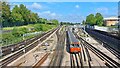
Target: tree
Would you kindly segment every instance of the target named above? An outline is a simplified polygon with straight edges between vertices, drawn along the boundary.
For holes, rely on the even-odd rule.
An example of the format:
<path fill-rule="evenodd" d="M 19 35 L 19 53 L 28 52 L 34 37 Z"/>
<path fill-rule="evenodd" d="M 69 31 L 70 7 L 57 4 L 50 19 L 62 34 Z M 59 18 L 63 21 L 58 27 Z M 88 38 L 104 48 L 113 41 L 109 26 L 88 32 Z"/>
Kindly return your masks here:
<path fill-rule="evenodd" d="M 86 22 L 83 20 L 82 23 L 84 26 Z"/>
<path fill-rule="evenodd" d="M 39 21 L 39 16 L 35 13 L 31 13 L 30 16 L 30 22 L 33 24 L 39 22 L 38 19 Z"/>
<path fill-rule="evenodd" d="M 10 26 L 10 21 L 11 23 L 10 16 L 11 12 L 10 11 L 10 5 L 5 2 L 2 2 L 2 17 L 1 15 L 2 19 L 2 23 L 3 27 L 6 26 L 4 27 L 9 26 Z"/>
<path fill-rule="evenodd" d="M 34 24 L 38 22 L 39 17 L 37 13 L 34 13 L 27 9 L 26 6 L 25 6 L 22 4 L 20 4 L 20 7 L 16 6 L 14 7 L 12 11 L 14 15 L 15 12 L 17 16 L 19 16 L 17 20 L 19 22 L 21 22 L 16 24 L 24 23 L 22 25 Z"/>
<path fill-rule="evenodd" d="M 58 20 L 54 19 L 50 21 L 55 25 L 58 25 L 59 24 Z"/>
<path fill-rule="evenodd" d="M 2 27 L 2 23 L 4 19 L 1 17 L 0 18 L 0 27 Z"/>
<path fill-rule="evenodd" d="M 28 25 L 30 21 L 29 22 L 30 18 L 29 20 L 30 12 L 27 8 L 25 8 L 27 7 L 22 4 L 21 3 L 19 8 L 20 8 L 19 12 L 20 10 L 20 13 L 23 17 L 24 21 L 24 25 Z"/>
<path fill-rule="evenodd" d="M 104 25 L 103 24 L 103 17 L 100 13 L 96 13 L 96 17 L 95 15 L 96 20 L 96 24 L 100 26 Z"/>
<path fill-rule="evenodd" d="M 93 14 L 91 14 L 87 16 L 86 19 L 86 24 L 93 25 L 97 24 L 96 23 L 96 19 Z"/>
<path fill-rule="evenodd" d="M 16 4 L 15 6 L 12 10 L 11 16 L 12 22 L 14 25 L 14 26 L 18 26 L 23 25 L 24 20 L 23 17 L 20 13 L 20 9 Z"/>
<path fill-rule="evenodd" d="M 3 22 L 1 23 L 0 24 L 2 24 L 4 28 L 5 27 L 20 26 L 25 25 L 38 23 L 47 24 L 48 22 L 48 20 L 43 18 L 39 18 L 38 14 L 30 11 L 31 10 L 27 9 L 25 5 L 21 4 L 19 6 L 15 5 L 11 11 L 10 9 L 10 5 L 8 3 L 4 2 L 2 2 L 2 7 L 0 5 L 0 9 L 1 7 L 2 9 L 2 15 L 0 19 L 0 22 Z M 58 23 L 58 21 L 57 20 L 53 20 L 53 22 L 56 26 Z"/>

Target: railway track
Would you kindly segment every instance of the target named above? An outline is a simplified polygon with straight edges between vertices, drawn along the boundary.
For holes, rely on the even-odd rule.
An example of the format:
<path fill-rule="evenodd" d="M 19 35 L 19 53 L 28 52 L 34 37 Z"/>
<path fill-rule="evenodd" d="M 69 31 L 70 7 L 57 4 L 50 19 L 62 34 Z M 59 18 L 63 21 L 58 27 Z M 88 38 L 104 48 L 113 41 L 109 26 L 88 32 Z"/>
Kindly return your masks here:
<path fill-rule="evenodd" d="M 55 51 L 52 53 L 51 57 L 52 56 L 51 60 L 49 64 L 48 68 L 53 68 L 57 66 L 58 67 L 60 67 L 62 62 L 62 59 L 64 55 L 63 56 L 64 46 L 64 37 L 65 35 L 63 33 L 65 32 L 62 32 L 62 35 L 61 32 L 60 28 L 56 33 L 56 34 L 58 38 L 57 41 L 58 39 L 57 44 Z M 41 65 L 47 58 L 50 53 L 45 55 L 41 58 L 41 60 L 36 63 L 33 68 L 39 68 Z"/>
<path fill-rule="evenodd" d="M 82 57 L 81 53 L 76 53 L 78 54 L 70 54 L 70 60 L 71 68 L 84 68 L 83 64 Z"/>
<path fill-rule="evenodd" d="M 91 58 L 87 48 L 84 46 L 85 45 L 81 43 L 81 49 L 82 47 L 81 51 L 82 49 L 81 53 L 83 53 L 83 55 L 82 59 L 84 59 L 83 62 L 85 62 L 85 66 L 84 67 L 86 66 L 86 68 L 91 68 L 91 63 L 90 65 Z"/>
<path fill-rule="evenodd" d="M 77 53 L 72 53 L 71 54 L 69 49 L 68 52 L 70 53 L 70 59 L 71 68 L 91 68 L 91 63 L 90 65 L 91 58 L 87 49 L 88 48 L 83 47 L 85 46 L 81 44 L 81 41 L 80 43 L 80 47 L 81 51 Z M 66 41 L 68 48 L 70 49 L 69 45 L 70 45 L 69 39 L 67 39 L 67 43 Z M 73 32 L 76 38 L 77 38 L 77 37 L 74 32 Z M 68 36 L 67 35 L 67 37 L 68 37 Z"/>
<path fill-rule="evenodd" d="M 24 40 L 18 43 L 7 46 L 5 46 L 1 47 L 2 53 L 2 57 L 3 57 L 14 52 L 19 50 L 23 48 L 27 45 L 28 45 L 32 42 L 38 39 L 46 34 L 50 33 L 51 31 L 50 29 L 50 31 L 43 33 L 32 38 Z M 53 29 L 52 32 L 54 31 Z"/>
<path fill-rule="evenodd" d="M 118 40 L 120 40 L 120 38 L 117 36 L 115 36 L 109 33 L 104 31 L 96 30 L 94 29 L 93 31 L 97 32 L 110 37 L 114 38 Z"/>
<path fill-rule="evenodd" d="M 82 42 L 82 40 L 80 40 L 81 50 L 80 54 L 81 56 L 81 61 L 82 59 L 81 63 L 82 62 L 81 66 L 82 64 L 81 68 L 85 68 L 83 67 L 87 68 L 91 68 L 91 62 L 90 64 L 91 60 L 91 57 L 89 53 L 88 48 L 86 48 Z M 74 34 L 77 39 L 79 38 L 79 37 L 75 32 Z"/>
<path fill-rule="evenodd" d="M 35 68 L 40 68 L 40 65 L 46 60 L 50 53 L 46 53 L 38 62 L 39 63 L 37 63 L 32 67 Z"/>
<path fill-rule="evenodd" d="M 97 38 L 93 37 L 94 39 L 102 45 L 109 51 L 114 55 L 120 60 L 120 52 L 115 49 L 106 43 Z"/>
<path fill-rule="evenodd" d="M 119 53 L 120 51 L 120 47 L 119 49 L 120 44 L 120 40 L 114 38 L 100 33 L 96 32 L 91 30 L 91 31 L 88 29 L 85 30 L 90 34 L 88 35 L 92 36 L 94 38 L 99 40 L 98 43 L 100 41 L 106 45 L 106 46 L 110 46 L 108 47 L 113 49 L 111 50 L 115 49 L 113 50 Z"/>
<path fill-rule="evenodd" d="M 104 61 L 106 66 L 111 67 L 115 67 L 116 68 L 120 67 L 120 64 L 108 56 L 106 55 L 102 52 L 94 47 L 83 39 L 79 37 L 77 38 L 81 40 L 85 42 L 82 42 L 86 48 L 88 48 L 90 50 L 96 55 L 103 61 Z"/>
<path fill-rule="evenodd" d="M 106 49 L 108 50 L 120 60 L 120 52 L 117 51 L 113 48 L 109 46 L 105 46 Z"/>
<path fill-rule="evenodd" d="M 51 60 L 48 68 L 53 68 L 60 67 L 62 62 L 62 60 L 64 56 L 64 49 L 65 41 L 64 43 L 65 39 L 65 32 L 63 31 L 57 31 L 56 33 L 58 38 L 57 41 L 58 39 L 57 45 L 54 52 L 52 56 L 52 59 Z"/>
<path fill-rule="evenodd" d="M 51 31 L 50 31 L 46 34 L 39 38 L 36 38 L 37 40 L 31 42 L 30 44 L 23 48 L 17 51 L 8 57 L 4 58 L 0 60 L 1 66 L 3 68 L 4 68 L 10 63 L 15 60 L 19 57 L 21 56 L 35 47 L 39 44 L 39 41 L 43 42 L 42 41 L 44 40 L 55 31 L 59 29 L 61 27 L 59 27 L 55 29 Z M 24 53 L 24 51 L 25 51 L 25 52 Z"/>
<path fill-rule="evenodd" d="M 70 42 L 71 44 L 69 37 L 72 37 L 70 36 L 69 36 L 67 32 L 66 31 L 67 35 L 66 33 L 67 38 L 66 42 L 67 44 L 66 45 L 68 49 L 68 53 L 70 54 L 70 62 L 71 68 L 84 68 L 84 63 L 83 63 L 85 59 L 86 62 L 86 59 L 82 46 L 80 46 L 80 50 L 83 50 L 79 52 L 73 52 L 75 53 L 71 52 L 70 51 L 70 44 L 71 46 Z M 77 40 L 77 38 L 76 38 L 72 38 L 70 39 Z M 73 40 L 72 42 L 74 42 Z M 79 41 L 78 40 L 78 42 L 79 42 Z M 84 59 L 84 60 L 83 61 L 83 59 Z"/>
<path fill-rule="evenodd" d="M 102 45 L 114 55 L 120 60 L 120 51 L 117 50 L 105 42 L 98 38 L 90 34 L 94 39 Z"/>

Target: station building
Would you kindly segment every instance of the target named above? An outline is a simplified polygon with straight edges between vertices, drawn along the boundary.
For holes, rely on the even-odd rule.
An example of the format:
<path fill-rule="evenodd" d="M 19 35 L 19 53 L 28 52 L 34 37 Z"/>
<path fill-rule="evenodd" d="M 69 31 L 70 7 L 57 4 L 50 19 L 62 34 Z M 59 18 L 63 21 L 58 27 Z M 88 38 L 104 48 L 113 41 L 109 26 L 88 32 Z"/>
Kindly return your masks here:
<path fill-rule="evenodd" d="M 110 17 L 108 18 L 104 18 L 104 25 L 107 26 L 118 25 L 119 19 L 118 17 Z"/>

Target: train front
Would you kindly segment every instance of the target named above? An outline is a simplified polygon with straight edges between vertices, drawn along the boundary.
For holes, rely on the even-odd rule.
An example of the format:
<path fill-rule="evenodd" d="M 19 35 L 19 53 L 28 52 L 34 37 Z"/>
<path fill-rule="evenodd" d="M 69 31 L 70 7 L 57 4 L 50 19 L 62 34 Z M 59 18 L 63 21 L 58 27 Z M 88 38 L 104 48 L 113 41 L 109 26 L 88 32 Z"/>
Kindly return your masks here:
<path fill-rule="evenodd" d="M 68 31 L 68 35 L 69 43 L 69 47 L 70 51 L 69 49 L 70 53 L 79 53 L 81 51 L 80 42 L 79 41 L 69 29 Z"/>

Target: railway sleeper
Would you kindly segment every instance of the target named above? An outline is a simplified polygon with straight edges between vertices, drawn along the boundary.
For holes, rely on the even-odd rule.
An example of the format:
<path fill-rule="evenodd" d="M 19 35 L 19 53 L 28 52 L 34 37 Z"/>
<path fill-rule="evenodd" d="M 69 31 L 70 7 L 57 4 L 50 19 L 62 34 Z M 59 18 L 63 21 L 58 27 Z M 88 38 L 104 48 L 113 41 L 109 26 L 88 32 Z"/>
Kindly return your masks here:
<path fill-rule="evenodd" d="M 93 48 L 89 47 L 88 48 L 101 59 L 104 61 L 106 61 L 106 63 L 111 65 L 112 66 L 116 67 L 116 65 L 110 61 L 110 60 L 106 58 L 100 53 Z"/>

